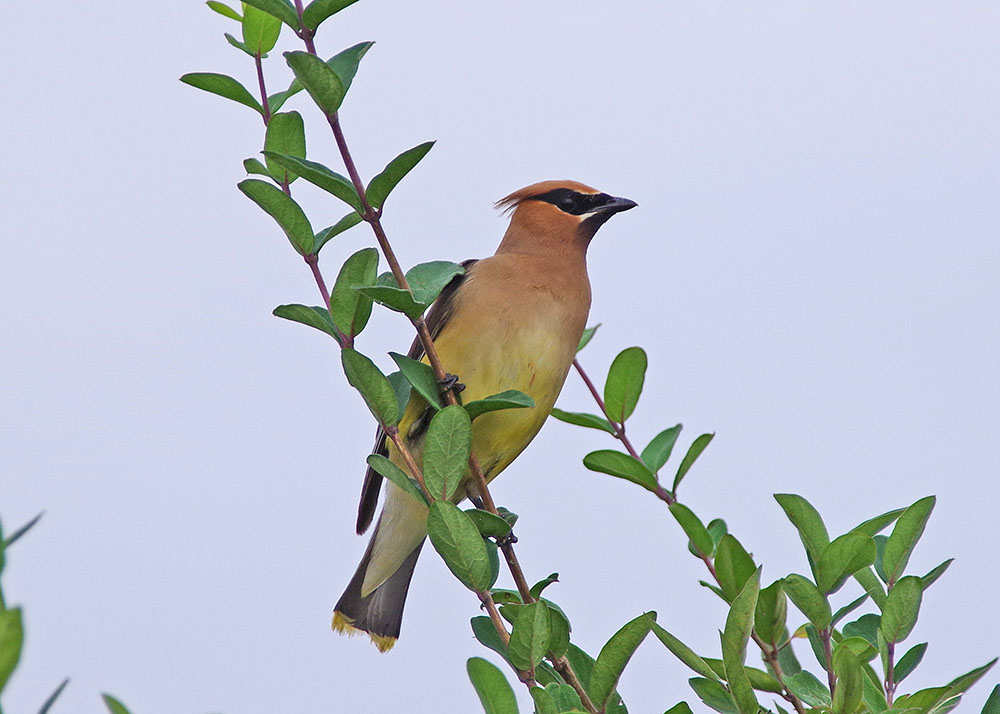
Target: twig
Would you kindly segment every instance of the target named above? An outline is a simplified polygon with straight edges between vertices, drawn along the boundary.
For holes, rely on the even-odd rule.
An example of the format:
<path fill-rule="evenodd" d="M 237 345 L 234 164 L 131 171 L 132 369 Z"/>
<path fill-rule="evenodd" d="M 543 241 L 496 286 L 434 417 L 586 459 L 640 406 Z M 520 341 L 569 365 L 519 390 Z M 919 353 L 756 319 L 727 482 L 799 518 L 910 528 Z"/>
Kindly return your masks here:
<path fill-rule="evenodd" d="M 609 415 L 602 397 L 578 360 L 574 359 L 573 365 L 582 379 L 607 420 L 612 427 L 614 437 L 620 441 L 634 458 L 641 461 L 641 459 L 625 433 L 624 424 L 617 423 Z M 805 714 L 806 710 L 801 700 L 791 692 L 785 683 L 783 673 L 778 660 L 777 649 L 770 646 L 759 637 L 756 632 L 751 631 L 752 638 L 760 648 L 765 659 L 775 673 L 775 677 L 783 688 L 782 697 L 793 706 L 798 714 Z M 722 585 L 710 556 L 703 554 L 700 557 L 717 585 Z M 665 488 L 658 486 L 655 495 L 669 505 L 676 503 L 676 498 Z"/>
<path fill-rule="evenodd" d="M 271 117 L 271 113 L 270 109 L 268 96 L 265 88 L 265 84 L 262 66 L 261 52 L 257 51 L 254 56 L 257 75 L 259 88 L 261 96 L 261 102 L 263 110 L 263 120 L 266 126 L 268 125 Z"/>
<path fill-rule="evenodd" d="M 830 628 L 824 628 L 818 632 L 818 634 L 823 644 L 824 653 L 826 662 L 826 668 L 828 676 L 828 685 L 830 690 L 831 698 L 834 694 L 836 685 L 836 677 L 833 670 L 831 640 L 831 633 Z"/>
<path fill-rule="evenodd" d="M 421 488 L 421 490 L 429 502 L 434 500 L 426 484 L 421 470 L 417 465 L 410 451 L 406 446 L 404 441 L 400 437 L 396 426 L 383 426 L 384 431 L 399 452 L 412 476 L 416 479 Z"/>
<path fill-rule="evenodd" d="M 637 460 L 642 461 L 641 457 L 632 444 L 625 432 L 625 425 L 613 420 L 608 413 L 603 399 L 590 378 L 578 360 L 574 358 L 573 365 L 582 379 L 607 420 L 613 429 L 613 436 L 621 442 L 631 456 Z M 654 494 L 669 505 L 676 501 L 675 497 L 665 488 L 658 484 Z"/>
<path fill-rule="evenodd" d="M 362 219 L 370 225 L 381 250 L 399 287 L 405 290 L 410 290 L 408 282 L 381 224 L 381 209 L 375 209 L 368 201 L 365 188 L 344 136 L 338 113 L 334 112 L 327 117 L 341 156 L 362 206 Z M 423 316 L 409 319 L 417 332 L 429 363 L 439 381 L 444 382 L 447 376 Z M 486 510 L 493 514 L 499 515 L 488 486 L 485 475 L 474 453 L 469 458 L 470 471 L 476 488 Z M 526 604 L 534 601 L 522 570 L 511 545 L 507 544 L 502 549 L 506 562 L 523 600 Z M 589 713 L 598 713 L 568 661 L 562 658 L 561 669 L 569 674 L 563 677 L 578 692 Z M 298 34 L 310 54 L 317 55 L 313 39 L 313 32 L 304 26 L 302 0 L 294 0 L 301 29 Z M 509 639 L 498 613 L 490 611 L 490 615 L 500 636 L 506 643 Z M 447 389 L 444 396 L 449 405 L 459 404 L 453 389 Z M 313 272 L 329 305 L 329 300 L 316 267 Z M 413 474 L 419 473 L 411 455 L 408 461 L 403 457 Z M 391 438 L 398 449 L 404 445 L 396 432 Z M 493 598 L 487 592 L 488 600 L 484 602 L 488 610 Z M 426 494 L 426 487 L 420 478 L 421 486 Z"/>

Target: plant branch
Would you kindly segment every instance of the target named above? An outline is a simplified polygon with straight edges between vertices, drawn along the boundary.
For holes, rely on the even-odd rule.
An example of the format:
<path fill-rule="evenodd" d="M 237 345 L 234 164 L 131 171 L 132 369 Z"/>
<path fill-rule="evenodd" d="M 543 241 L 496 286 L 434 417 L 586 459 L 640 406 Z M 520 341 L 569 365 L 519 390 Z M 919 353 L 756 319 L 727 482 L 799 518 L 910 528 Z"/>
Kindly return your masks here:
<path fill-rule="evenodd" d="M 641 457 L 628 438 L 625 432 L 625 425 L 613 420 L 608 413 L 603 399 L 589 376 L 583 368 L 578 359 L 574 359 L 573 365 L 585 384 L 607 420 L 613 429 L 613 436 L 621 442 L 631 456 L 637 460 L 642 461 Z M 665 488 L 658 484 L 655 495 L 669 505 L 675 502 L 676 498 Z"/>
<path fill-rule="evenodd" d="M 429 502 L 434 500 L 427 487 L 422 472 L 416 463 L 411 453 L 400 436 L 397 427 L 393 426 L 383 427 L 387 436 L 392 442 L 403 459 L 405 464 L 413 477 L 417 480 L 422 492 Z"/>
<path fill-rule="evenodd" d="M 790 690 L 785 682 L 784 673 L 779 661 L 778 652 L 779 648 L 774 647 L 763 641 L 755 631 L 751 631 L 751 636 L 754 641 L 761 649 L 764 659 L 774 673 L 775 678 L 783 688 L 781 696 L 795 708 L 798 714 L 805 714 L 806 710 L 802 702 Z"/>
<path fill-rule="evenodd" d="M 894 656 L 895 642 L 889 642 L 887 645 L 887 671 L 885 684 L 887 704 L 892 708 L 896 687 L 894 667 Z"/>
<path fill-rule="evenodd" d="M 828 676 L 828 684 L 832 698 L 834 694 L 836 686 L 836 677 L 833 670 L 831 640 L 831 632 L 830 628 L 824 628 L 817 633 L 823 644 L 824 653 L 826 662 L 826 668 Z"/>
<path fill-rule="evenodd" d="M 265 84 L 262 66 L 262 59 L 259 50 L 254 56 L 258 82 L 261 98 L 261 103 L 263 110 L 263 120 L 266 126 L 268 125 L 271 117 L 271 113 L 270 109 L 268 96 L 265 88 Z"/>
<path fill-rule="evenodd" d="M 327 118 L 346 169 L 361 203 L 363 220 L 369 224 L 399 288 L 410 291 L 410 286 L 391 246 L 381 223 L 382 208 L 375 209 L 368 200 L 364 185 L 345 138 L 338 113 L 334 111 Z M 427 359 L 439 382 L 445 382 L 447 376 L 425 319 L 421 316 L 409 319 L 417 333 Z M 475 487 L 486 511 L 499 516 L 484 473 L 474 453 L 470 453 L 469 466 Z M 512 546 L 509 542 L 501 548 L 509 569 L 524 603 L 535 602 Z M 594 706 L 568 661 L 564 657 L 552 659 L 553 664 L 564 678 L 577 692 L 589 713 L 597 714 L 598 710 Z M 395 429 L 386 432 L 426 494 L 427 489 L 419 470 Z M 487 609 L 501 638 L 506 644 L 509 639 L 491 596 L 487 592 L 479 597 Z M 310 54 L 317 55 L 311 31 L 302 22 L 303 9 L 302 0 L 295 0 L 296 10 L 302 30 L 298 33 Z M 449 405 L 459 404 L 454 389 L 447 389 L 443 395 Z M 314 271 L 319 286 L 321 282 L 317 267 Z M 529 673 L 527 684 L 534 686 L 534 680 Z M 320 290 L 329 301 L 323 285 Z"/>
<path fill-rule="evenodd" d="M 495 602 L 490 592 L 486 591 L 478 591 L 476 593 L 487 612 L 505 648 L 509 646 L 510 636 L 506 629 Z M 514 668 L 520 681 L 524 683 L 529 690 L 536 685 L 535 678 L 531 672 Z"/>

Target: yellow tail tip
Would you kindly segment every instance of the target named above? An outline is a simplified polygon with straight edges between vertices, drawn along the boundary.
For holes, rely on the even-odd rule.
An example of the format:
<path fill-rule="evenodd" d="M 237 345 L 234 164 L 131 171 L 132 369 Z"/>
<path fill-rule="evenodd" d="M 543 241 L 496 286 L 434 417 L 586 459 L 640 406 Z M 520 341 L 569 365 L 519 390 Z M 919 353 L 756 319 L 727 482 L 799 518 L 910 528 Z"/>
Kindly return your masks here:
<path fill-rule="evenodd" d="M 355 627 L 352 620 L 339 611 L 335 611 L 333 615 L 332 624 L 332 629 L 337 632 L 352 637 L 358 634 L 363 634 L 368 635 L 372 642 L 380 652 L 387 652 L 395 645 L 397 638 L 383 635 L 377 635 Z"/>

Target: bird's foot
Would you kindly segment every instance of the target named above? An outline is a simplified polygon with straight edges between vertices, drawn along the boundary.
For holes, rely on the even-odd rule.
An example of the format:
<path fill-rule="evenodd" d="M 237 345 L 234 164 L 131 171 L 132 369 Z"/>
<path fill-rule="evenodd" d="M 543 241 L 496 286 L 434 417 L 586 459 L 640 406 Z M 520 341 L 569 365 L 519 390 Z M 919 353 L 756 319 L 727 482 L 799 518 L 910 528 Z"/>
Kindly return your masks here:
<path fill-rule="evenodd" d="M 498 545 L 501 547 L 505 547 L 509 545 L 513 545 L 519 541 L 515 534 L 511 531 L 505 536 L 497 540 Z"/>
<path fill-rule="evenodd" d="M 446 374 L 444 379 L 439 380 L 438 383 L 442 393 L 449 391 L 453 392 L 457 395 L 467 387 L 458 381 L 458 376 L 453 374 Z"/>

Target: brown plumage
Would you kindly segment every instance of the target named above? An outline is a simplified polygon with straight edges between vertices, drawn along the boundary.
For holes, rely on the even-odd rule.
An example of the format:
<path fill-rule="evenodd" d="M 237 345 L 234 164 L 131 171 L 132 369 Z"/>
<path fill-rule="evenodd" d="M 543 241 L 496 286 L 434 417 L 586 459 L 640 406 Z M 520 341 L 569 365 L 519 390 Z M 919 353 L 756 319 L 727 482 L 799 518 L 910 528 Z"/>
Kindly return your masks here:
<path fill-rule="evenodd" d="M 477 418 L 473 427 L 473 448 L 488 480 L 500 473 L 534 438 L 553 406 L 569 370 L 589 312 L 591 296 L 586 267 L 586 249 L 598 228 L 612 215 L 637 205 L 628 199 L 615 198 L 576 181 L 546 181 L 523 188 L 498 201 L 497 206 L 512 211 L 511 222 L 494 256 L 465 263 L 466 273 L 452 281 L 429 311 L 427 319 L 444 371 L 456 375 L 465 386 L 464 401 L 474 401 L 512 388 L 533 397 L 535 408 L 490 412 Z M 388 650 L 398 637 L 405 596 L 426 532 L 426 507 L 390 483 L 383 510 L 362 561 L 335 609 L 333 628 L 346 633 L 366 632 L 380 650 Z M 423 444 L 421 430 L 410 428 L 425 413 L 426 402 L 414 393 L 399 426 L 400 434 L 407 435 L 407 445 L 419 463 Z M 373 519 L 382 477 L 370 469 L 366 475 L 357 521 L 358 533 L 364 532 Z M 402 460 L 379 430 L 374 448 L 405 470 Z M 409 352 L 415 360 L 424 357 L 418 341 Z M 458 499 L 465 498 L 465 490 L 460 488 Z"/>

